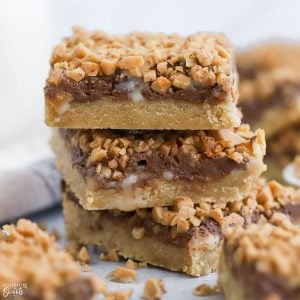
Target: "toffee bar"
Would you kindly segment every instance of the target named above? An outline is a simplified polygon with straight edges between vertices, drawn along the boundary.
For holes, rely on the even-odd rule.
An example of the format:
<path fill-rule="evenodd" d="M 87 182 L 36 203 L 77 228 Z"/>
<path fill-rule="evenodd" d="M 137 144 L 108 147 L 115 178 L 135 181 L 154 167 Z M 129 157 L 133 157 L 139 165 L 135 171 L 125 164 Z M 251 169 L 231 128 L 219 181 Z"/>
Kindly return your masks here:
<path fill-rule="evenodd" d="M 225 293 L 225 298 L 229 300 L 285 299 L 294 300 L 300 299 L 300 250 L 299 241 L 300 231 L 299 227 L 293 226 L 284 215 L 277 213 L 271 217 L 270 223 L 262 224 L 252 224 L 246 229 L 240 228 L 234 228 L 232 231 L 225 239 L 222 251 L 219 270 L 219 282 Z"/>
<path fill-rule="evenodd" d="M 254 222 L 260 222 L 268 220 L 276 210 L 291 216 L 291 220 L 298 221 L 300 216 L 300 200 L 294 189 L 285 187 L 273 181 L 267 183 L 262 178 L 255 186 L 248 197 L 239 202 L 223 204 L 213 204 L 205 203 L 195 204 L 189 197 L 179 197 L 175 199 L 173 207 L 157 207 L 128 212 L 122 212 L 118 210 L 90 211 L 83 209 L 78 199 L 66 185 L 63 200 L 66 230 L 69 239 L 81 245 L 95 245 L 104 247 L 108 250 L 115 249 L 118 253 L 126 258 L 130 258 L 175 271 L 179 271 L 195 276 L 205 275 L 216 270 L 223 235 L 232 227 L 245 225 Z"/>
<path fill-rule="evenodd" d="M 266 132 L 267 139 L 289 125 L 300 120 L 300 75 L 299 71 L 300 65 L 300 45 L 293 43 L 268 43 L 237 54 L 237 64 L 240 77 L 239 94 L 240 92 L 239 102 L 243 115 L 243 121 L 248 123 L 254 128 L 263 128 Z"/>
<path fill-rule="evenodd" d="M 247 124 L 233 130 L 205 131 L 134 131 L 118 130 L 78 130 L 64 129 L 54 130 L 51 144 L 57 159 L 57 166 L 62 172 L 68 185 L 80 200 L 81 205 L 86 209 L 92 210 L 103 209 L 118 209 L 126 211 L 147 207 L 173 205 L 172 201 L 178 196 L 190 196 L 196 203 L 203 202 L 223 203 L 242 200 L 250 191 L 253 184 L 265 169 L 263 158 L 265 151 L 264 131 L 251 132 Z"/>
<path fill-rule="evenodd" d="M 0 283 L 3 288 L 0 299 L 17 299 L 21 300 L 44 299 L 55 299 L 59 300 L 68 299 L 95 299 L 97 293 L 102 293 L 106 292 L 105 282 L 95 275 L 82 276 L 80 267 L 67 252 L 59 248 L 58 244 L 54 240 L 53 236 L 42 230 L 34 223 L 25 219 L 19 219 L 15 225 L 4 225 L 0 230 L 0 262 L 1 266 L 0 275 Z M 17 291 L 17 293 L 9 293 L 13 291 Z"/>
<path fill-rule="evenodd" d="M 45 118 L 47 125 L 55 127 L 93 129 L 170 129 L 187 130 L 231 128 L 240 125 L 240 117 L 236 107 L 238 95 L 236 88 L 237 83 L 235 61 L 233 57 L 232 46 L 224 35 L 212 33 L 198 33 L 184 37 L 177 34 L 168 35 L 164 34 L 136 33 L 120 36 L 113 36 L 97 31 L 93 32 L 76 28 L 73 35 L 63 40 L 53 51 L 51 59 L 51 67 L 45 88 Z"/>

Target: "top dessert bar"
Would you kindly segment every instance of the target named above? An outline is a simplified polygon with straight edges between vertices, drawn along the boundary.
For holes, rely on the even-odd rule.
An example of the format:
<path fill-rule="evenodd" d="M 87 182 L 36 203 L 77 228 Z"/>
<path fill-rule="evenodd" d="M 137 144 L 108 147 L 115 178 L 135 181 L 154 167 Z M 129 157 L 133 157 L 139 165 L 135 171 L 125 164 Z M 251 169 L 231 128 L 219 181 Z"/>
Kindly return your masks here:
<path fill-rule="evenodd" d="M 51 59 L 51 67 L 45 89 L 45 118 L 48 126 L 92 129 L 96 128 L 127 129 L 188 129 L 192 130 L 230 128 L 240 125 L 240 119 L 236 106 L 238 95 L 236 88 L 237 81 L 235 64 L 231 44 L 224 35 L 211 33 L 199 33 L 184 37 L 177 34 L 169 34 L 133 33 L 121 36 L 113 36 L 98 31 L 92 32 L 76 27 L 72 36 L 65 39 L 54 49 Z"/>
<path fill-rule="evenodd" d="M 255 128 L 261 128 L 265 129 L 267 138 L 273 135 L 283 128 L 295 122 L 300 120 L 300 45 L 286 42 L 278 43 L 272 43 L 264 44 L 242 52 L 238 53 L 237 58 L 237 63 L 240 80 L 239 90 L 240 94 L 240 103 L 244 117 L 244 121 L 251 124 Z"/>

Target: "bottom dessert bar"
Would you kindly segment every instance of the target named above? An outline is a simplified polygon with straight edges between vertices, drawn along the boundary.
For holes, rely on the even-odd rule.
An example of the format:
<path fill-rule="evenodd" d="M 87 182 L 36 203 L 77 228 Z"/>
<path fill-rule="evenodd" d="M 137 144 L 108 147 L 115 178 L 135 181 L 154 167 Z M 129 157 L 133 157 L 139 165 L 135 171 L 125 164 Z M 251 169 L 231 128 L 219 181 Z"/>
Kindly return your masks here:
<path fill-rule="evenodd" d="M 300 299 L 300 245 L 299 241 L 300 229 L 289 222 L 285 215 L 276 212 L 267 224 L 252 224 L 245 229 L 241 227 L 235 228 L 227 235 L 224 241 L 221 253 L 219 271 L 219 282 L 224 291 L 226 300 L 296 300 Z"/>
<path fill-rule="evenodd" d="M 95 211 L 89 211 L 82 208 L 78 200 L 68 187 L 65 187 L 63 204 L 64 208 L 65 222 L 68 238 L 82 245 L 96 245 L 111 249 L 115 249 L 123 256 L 175 271 L 180 271 L 195 276 L 205 275 L 216 270 L 223 234 L 231 227 L 256 222 L 261 218 L 266 219 L 270 218 L 275 211 L 282 211 L 296 218 L 298 213 L 300 214 L 299 206 L 294 203 L 296 192 L 292 189 L 286 188 L 275 182 L 266 183 L 262 179 L 249 196 L 242 201 L 225 205 L 204 203 L 194 204 L 190 198 L 184 197 L 177 198 L 173 207 L 157 207 L 128 212 L 121 212 L 117 210 Z"/>

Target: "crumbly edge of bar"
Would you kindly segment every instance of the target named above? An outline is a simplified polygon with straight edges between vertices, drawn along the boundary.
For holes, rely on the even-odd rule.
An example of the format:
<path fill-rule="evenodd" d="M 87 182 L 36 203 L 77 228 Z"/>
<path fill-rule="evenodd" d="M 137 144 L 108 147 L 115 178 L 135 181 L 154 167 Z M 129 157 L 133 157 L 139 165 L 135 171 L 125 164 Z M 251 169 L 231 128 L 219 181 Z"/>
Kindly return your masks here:
<path fill-rule="evenodd" d="M 0 231 L 0 256 L 1 266 L 0 279 L 1 283 L 24 283 L 28 285 L 24 298 L 36 295 L 45 299 L 53 299 L 57 295 L 69 295 L 75 287 L 84 286 L 85 294 L 86 297 L 91 297 L 98 291 L 100 280 L 104 289 L 104 283 L 95 275 L 91 275 L 83 278 L 81 275 L 80 267 L 66 251 L 60 249 L 54 240 L 53 236 L 49 236 L 48 233 L 40 229 L 37 224 L 25 219 L 19 219 L 15 225 L 4 225 Z"/>
<path fill-rule="evenodd" d="M 165 131 L 161 133 L 158 131 L 153 131 L 149 133 L 146 131 L 120 131 L 98 130 L 61 130 L 62 135 L 69 141 L 71 148 L 79 152 L 83 158 L 82 164 L 85 169 L 94 165 L 95 173 L 107 179 L 117 181 L 124 180 L 125 172 L 130 157 L 137 154 L 143 154 L 150 156 L 157 151 L 166 158 L 170 156 L 180 159 L 181 154 L 189 156 L 192 160 L 197 161 L 203 156 L 207 158 L 218 158 L 227 157 L 239 164 L 247 162 L 250 157 L 258 153 L 265 153 L 265 139 L 263 130 L 257 130 L 255 133 L 251 132 L 248 125 L 243 125 L 233 130 L 223 129 L 216 131 Z"/>
<path fill-rule="evenodd" d="M 237 268 L 245 266 L 252 266 L 258 272 L 272 277 L 276 277 L 286 281 L 289 286 L 299 286 L 300 282 L 299 278 L 300 268 L 298 263 L 300 256 L 300 245 L 299 241 L 300 229 L 296 226 L 291 224 L 290 220 L 284 215 L 280 213 L 275 213 L 268 222 L 259 224 L 251 224 L 245 228 L 239 227 L 235 227 L 229 231 L 225 239 L 223 249 L 224 253 L 230 253 L 230 260 L 233 268 Z"/>
<path fill-rule="evenodd" d="M 153 91 L 159 94 L 166 94 L 170 88 L 181 89 L 186 89 L 194 83 L 199 83 L 204 87 L 212 87 L 218 85 L 223 92 L 232 93 L 237 101 L 237 92 L 234 86 L 235 61 L 233 57 L 232 46 L 228 39 L 223 34 L 209 33 L 198 33 L 185 37 L 175 34 L 156 34 L 135 32 L 127 35 L 119 36 L 114 36 L 98 31 L 89 31 L 76 27 L 73 31 L 73 36 L 64 39 L 54 50 L 50 61 L 51 65 L 50 73 L 46 85 L 58 86 L 64 75 L 78 82 L 88 77 L 103 76 L 109 76 L 124 72 L 135 78 L 139 78 L 151 87 Z"/>
<path fill-rule="evenodd" d="M 288 127 L 283 129 L 275 135 L 269 139 L 268 144 L 268 148 L 267 155 L 269 159 L 275 159 L 279 165 L 283 167 L 293 160 L 294 156 L 298 153 L 300 153 L 300 123 L 294 124 Z"/>
<path fill-rule="evenodd" d="M 101 216 L 110 215 L 116 220 L 133 219 L 130 223 L 133 227 L 132 234 L 134 238 L 139 239 L 145 235 L 146 230 L 144 225 L 144 221 L 149 220 L 153 226 L 153 232 L 158 231 L 167 226 L 170 230 L 170 235 L 173 240 L 177 237 L 182 238 L 185 233 L 192 232 L 193 228 L 202 227 L 208 230 L 206 232 L 214 233 L 221 236 L 226 233 L 234 226 L 243 226 L 255 222 L 263 222 L 271 217 L 276 212 L 280 211 L 293 216 L 291 212 L 293 205 L 300 206 L 300 191 L 288 186 L 284 186 L 275 181 L 271 181 L 267 182 L 264 178 L 260 178 L 256 183 L 248 197 L 242 201 L 223 204 L 201 203 L 195 204 L 190 197 L 179 197 L 174 201 L 174 205 L 169 207 L 156 207 L 144 209 L 139 209 L 134 212 L 122 212 L 118 210 L 111 210 L 91 212 L 94 217 L 101 220 Z M 65 190 L 70 199 L 72 198 L 76 203 L 80 202 L 66 185 Z M 139 218 L 135 226 L 134 218 Z M 190 238 L 194 236 L 190 235 Z"/>

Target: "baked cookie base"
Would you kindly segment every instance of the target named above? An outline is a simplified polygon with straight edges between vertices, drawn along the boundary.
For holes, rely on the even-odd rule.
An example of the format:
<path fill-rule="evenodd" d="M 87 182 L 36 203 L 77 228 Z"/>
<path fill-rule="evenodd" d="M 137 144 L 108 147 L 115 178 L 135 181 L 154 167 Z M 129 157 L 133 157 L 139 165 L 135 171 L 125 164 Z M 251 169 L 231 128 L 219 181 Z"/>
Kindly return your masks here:
<path fill-rule="evenodd" d="M 263 152 L 257 151 L 256 155 L 250 158 L 245 170 L 241 169 L 235 170 L 220 180 L 201 184 L 201 186 L 195 182 L 189 183 L 183 180 L 171 181 L 161 179 L 155 186 L 147 186 L 139 188 L 133 186 L 123 189 L 103 188 L 96 190 L 89 188 L 84 177 L 77 168 L 73 168 L 72 157 L 63 139 L 57 130 L 54 130 L 51 144 L 54 152 L 57 158 L 56 162 L 58 168 L 63 174 L 66 182 L 79 199 L 81 204 L 85 209 L 94 210 L 117 209 L 127 211 L 143 208 L 157 206 L 166 206 L 173 205 L 174 199 L 179 196 L 187 196 L 193 199 L 194 203 L 206 202 L 217 203 L 223 203 L 239 201 L 249 194 L 254 183 L 265 169 L 263 162 Z"/>
<path fill-rule="evenodd" d="M 113 129 L 153 129 L 162 130 L 166 129 L 181 130 L 188 130 L 223 129 L 236 127 L 240 125 L 240 118 L 235 104 L 229 101 L 213 105 L 206 103 L 196 103 L 186 100 L 171 99 L 155 100 L 144 100 L 139 102 L 135 102 L 131 100 L 113 100 L 108 98 L 104 98 L 90 102 L 60 101 L 58 107 L 57 100 L 45 97 L 45 121 L 48 126 L 65 128 L 98 129 L 108 128 Z"/>
<path fill-rule="evenodd" d="M 84 245 L 95 245 L 103 247 L 107 249 L 116 249 L 118 253 L 123 257 L 145 262 L 152 265 L 165 268 L 174 271 L 179 271 L 194 276 L 199 276 L 208 274 L 215 271 L 220 249 L 220 238 L 212 235 L 212 244 L 210 249 L 200 250 L 177 246 L 169 243 L 165 243 L 156 238 L 144 236 L 142 239 L 135 239 L 131 232 L 130 224 L 123 224 L 123 226 L 117 224 L 107 216 L 100 216 L 97 229 L 93 227 L 91 214 L 94 213 L 83 209 L 81 206 L 70 199 L 64 193 L 63 200 L 65 223 L 68 239 Z"/>

